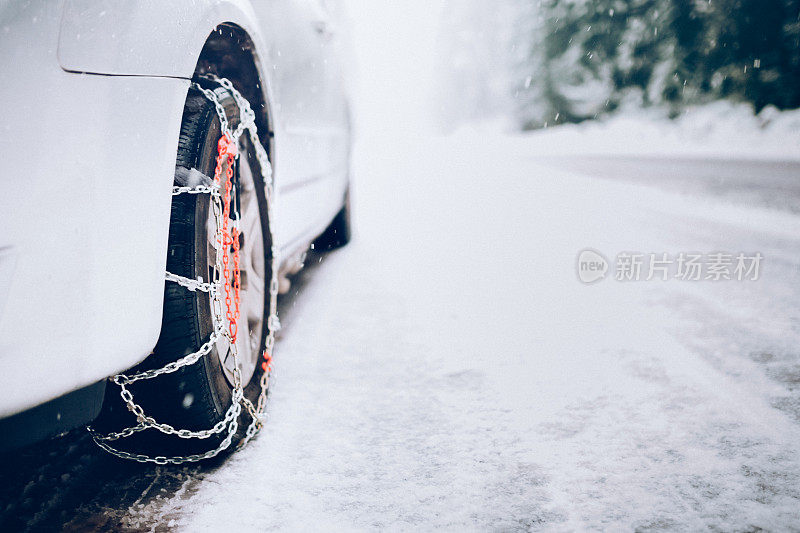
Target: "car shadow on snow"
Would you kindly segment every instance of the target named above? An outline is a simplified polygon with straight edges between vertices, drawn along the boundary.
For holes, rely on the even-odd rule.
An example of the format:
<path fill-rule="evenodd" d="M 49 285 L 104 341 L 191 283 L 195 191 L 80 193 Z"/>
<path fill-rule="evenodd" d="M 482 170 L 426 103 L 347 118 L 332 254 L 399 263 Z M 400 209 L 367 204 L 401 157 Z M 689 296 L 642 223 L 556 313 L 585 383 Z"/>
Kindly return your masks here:
<path fill-rule="evenodd" d="M 169 530 L 174 523 L 169 502 L 176 497 L 189 499 L 204 477 L 224 464 L 225 457 L 186 466 L 156 466 L 118 459 L 100 450 L 82 427 L 63 436 L 0 455 L 0 531 L 108 531 Z M 278 308 L 283 327 L 276 340 L 278 345 L 295 318 L 293 309 L 304 288 L 324 262 L 326 254 L 311 252 L 306 260 L 306 267 L 292 278 L 290 291 L 279 298 Z"/>

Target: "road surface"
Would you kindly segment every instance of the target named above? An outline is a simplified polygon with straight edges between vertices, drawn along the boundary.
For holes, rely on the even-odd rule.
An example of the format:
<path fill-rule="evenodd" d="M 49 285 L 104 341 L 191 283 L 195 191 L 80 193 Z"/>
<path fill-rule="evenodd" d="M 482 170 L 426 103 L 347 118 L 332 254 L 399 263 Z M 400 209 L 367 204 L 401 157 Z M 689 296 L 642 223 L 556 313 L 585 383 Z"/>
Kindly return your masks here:
<path fill-rule="evenodd" d="M 282 322 L 266 428 L 250 446 L 224 463 L 179 469 L 138 467 L 107 458 L 79 436 L 25 451 L 4 464 L 3 519 L 7 527 L 148 530 L 388 529 L 571 530 L 588 528 L 656 530 L 790 528 L 800 525 L 800 382 L 798 289 L 800 258 L 800 219 L 790 210 L 773 209 L 693 189 L 675 193 L 673 169 L 680 166 L 683 181 L 708 174 L 706 161 L 592 162 L 579 168 L 526 155 L 523 141 L 467 136 L 389 142 L 388 138 L 361 141 L 356 154 L 356 238 L 348 248 L 324 256 L 312 255 L 291 296 L 281 301 Z M 587 286 L 576 279 L 576 253 L 589 246 L 610 258 L 621 252 L 760 252 L 765 256 L 759 281 L 617 281 L 612 277 Z M 769 183 L 773 164 L 747 163 L 747 191 Z M 742 182 L 740 165 L 719 166 L 727 182 Z"/>
<path fill-rule="evenodd" d="M 800 213 L 800 162 L 793 160 L 756 160 L 744 158 L 725 159 L 719 158 L 679 157 L 654 156 L 648 157 L 612 154 L 607 156 L 538 157 L 537 161 L 549 166 L 593 176 L 639 184 L 656 186 L 671 191 L 692 196 L 707 195 L 748 206 L 756 206 Z"/>

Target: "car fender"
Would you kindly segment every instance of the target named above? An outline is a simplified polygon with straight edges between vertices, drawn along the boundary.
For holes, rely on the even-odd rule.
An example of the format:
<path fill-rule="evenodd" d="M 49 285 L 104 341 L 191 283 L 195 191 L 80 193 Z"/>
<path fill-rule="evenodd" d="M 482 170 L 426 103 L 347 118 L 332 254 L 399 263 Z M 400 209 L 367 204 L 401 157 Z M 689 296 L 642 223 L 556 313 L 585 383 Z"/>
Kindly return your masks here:
<path fill-rule="evenodd" d="M 266 65 L 273 64 L 274 43 L 265 39 L 265 35 L 275 34 L 269 25 L 279 23 L 279 20 L 261 20 L 254 11 L 249 0 L 202 0 L 182 1 L 144 0 L 133 2 L 125 0 L 64 0 L 58 38 L 57 53 L 59 65 L 65 71 L 75 73 L 124 76 L 168 77 L 189 79 L 193 77 L 200 54 L 210 34 L 223 24 L 234 24 L 246 32 L 252 42 L 255 66 L 260 78 L 263 97 L 269 109 L 270 129 L 274 131 L 284 131 L 280 102 L 276 101 L 274 74 Z"/>
<path fill-rule="evenodd" d="M 161 0 L 144 0 L 133 2 L 122 0 L 65 0 L 58 41 L 58 62 L 65 71 L 97 74 L 176 77 L 192 78 L 198 57 L 208 36 L 220 23 L 234 23 L 247 31 L 259 51 L 265 49 L 257 18 L 248 2 L 241 0 L 198 0 L 190 2 L 165 2 Z"/>

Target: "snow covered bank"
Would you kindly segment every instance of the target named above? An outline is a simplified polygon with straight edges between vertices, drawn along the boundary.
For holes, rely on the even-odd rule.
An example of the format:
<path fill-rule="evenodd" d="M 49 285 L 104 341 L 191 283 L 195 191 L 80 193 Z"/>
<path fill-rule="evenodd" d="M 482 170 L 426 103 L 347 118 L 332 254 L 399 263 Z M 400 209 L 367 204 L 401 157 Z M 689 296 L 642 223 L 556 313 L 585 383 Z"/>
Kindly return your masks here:
<path fill-rule="evenodd" d="M 731 159 L 779 159 L 800 160 L 800 110 L 781 111 L 769 106 L 756 116 L 749 105 L 720 101 L 706 105 L 689 108 L 676 119 L 670 120 L 664 109 L 628 110 L 608 118 L 576 124 L 561 125 L 520 135 L 518 140 L 508 139 L 511 143 L 516 142 L 525 147 L 526 153 L 545 156 L 578 154 L 585 155 L 613 155 L 709 157 Z M 484 127 L 463 128 L 457 135 L 484 135 Z"/>

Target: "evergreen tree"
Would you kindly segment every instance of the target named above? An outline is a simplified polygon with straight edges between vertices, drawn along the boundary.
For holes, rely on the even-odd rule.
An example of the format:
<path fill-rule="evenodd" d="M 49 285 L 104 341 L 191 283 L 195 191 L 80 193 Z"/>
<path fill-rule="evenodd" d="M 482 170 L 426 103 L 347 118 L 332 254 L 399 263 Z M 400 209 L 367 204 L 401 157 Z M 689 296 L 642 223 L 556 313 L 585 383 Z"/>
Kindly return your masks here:
<path fill-rule="evenodd" d="M 519 35 L 528 53 L 518 70 L 516 90 L 524 128 L 533 128 L 563 122 L 577 122 L 612 111 L 631 98 L 642 105 L 667 105 L 677 114 L 685 105 L 723 98 L 751 103 L 757 112 L 768 105 L 784 108 L 800 107 L 800 0 L 543 0 L 536 2 L 527 0 Z"/>

